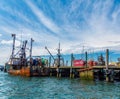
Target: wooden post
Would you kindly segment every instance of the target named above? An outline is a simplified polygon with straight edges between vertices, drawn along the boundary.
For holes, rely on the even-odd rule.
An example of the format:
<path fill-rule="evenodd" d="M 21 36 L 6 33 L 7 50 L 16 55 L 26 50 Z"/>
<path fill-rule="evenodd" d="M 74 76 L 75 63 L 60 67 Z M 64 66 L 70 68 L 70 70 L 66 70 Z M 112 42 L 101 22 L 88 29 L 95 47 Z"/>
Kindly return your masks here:
<path fill-rule="evenodd" d="M 61 76 L 62 68 L 61 70 L 59 67 L 59 79 Z"/>
<path fill-rule="evenodd" d="M 109 49 L 106 49 L 106 70 L 108 70 L 109 60 Z"/>
<path fill-rule="evenodd" d="M 63 59 L 63 66 L 65 66 L 64 57 Z"/>
<path fill-rule="evenodd" d="M 56 70 L 57 72 L 57 77 L 59 77 L 59 68 L 58 66 Z"/>
<path fill-rule="evenodd" d="M 72 78 L 72 76 L 73 70 L 72 72 L 73 61 L 74 57 L 73 59 L 73 52 L 71 55 L 71 63 L 70 74 L 70 78 Z"/>
<path fill-rule="evenodd" d="M 66 62 L 66 66 L 68 66 L 68 59 Z"/>
<path fill-rule="evenodd" d="M 109 81 L 109 73 L 108 69 L 109 59 L 109 49 L 106 49 L 106 81 Z"/>
<path fill-rule="evenodd" d="M 74 72 L 75 74 L 75 69 L 72 69 L 72 77 L 73 79 L 75 75 Z"/>
<path fill-rule="evenodd" d="M 49 69 L 51 65 L 51 55 L 49 58 Z"/>
<path fill-rule="evenodd" d="M 72 78 L 72 66 L 70 69 L 70 78 Z"/>
<path fill-rule="evenodd" d="M 85 54 L 85 55 L 86 67 L 87 69 L 87 64 L 88 56 L 86 51 Z"/>
<path fill-rule="evenodd" d="M 71 55 L 71 68 L 73 65 L 73 61 L 74 57 L 73 56 L 73 52 Z"/>
<path fill-rule="evenodd" d="M 106 81 L 108 81 L 113 82 L 114 78 L 113 76 L 114 74 L 114 70 L 109 70 L 108 65 L 109 67 L 109 49 L 106 49 Z"/>
<path fill-rule="evenodd" d="M 50 76 L 52 76 L 52 69 L 50 67 Z"/>

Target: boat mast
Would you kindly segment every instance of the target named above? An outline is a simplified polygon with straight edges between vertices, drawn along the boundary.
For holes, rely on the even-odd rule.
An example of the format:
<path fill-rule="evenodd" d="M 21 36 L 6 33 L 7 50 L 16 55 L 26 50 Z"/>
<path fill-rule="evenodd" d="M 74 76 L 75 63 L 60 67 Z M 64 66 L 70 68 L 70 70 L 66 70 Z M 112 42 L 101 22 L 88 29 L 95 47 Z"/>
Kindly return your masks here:
<path fill-rule="evenodd" d="M 32 58 L 32 44 L 34 41 L 31 37 L 31 41 L 30 50 L 30 58 Z"/>
<path fill-rule="evenodd" d="M 60 67 L 60 56 L 61 58 L 60 49 L 60 43 L 59 41 L 58 53 L 58 67 Z"/>
<path fill-rule="evenodd" d="M 24 47 L 24 56 L 23 54 L 25 60 L 26 58 L 26 54 L 25 50 L 26 48 L 27 40 L 25 40 L 24 45 L 23 49 Z"/>
<path fill-rule="evenodd" d="M 15 44 L 16 34 L 12 34 L 13 40 L 13 45 L 11 58 L 15 57 L 14 56 Z"/>

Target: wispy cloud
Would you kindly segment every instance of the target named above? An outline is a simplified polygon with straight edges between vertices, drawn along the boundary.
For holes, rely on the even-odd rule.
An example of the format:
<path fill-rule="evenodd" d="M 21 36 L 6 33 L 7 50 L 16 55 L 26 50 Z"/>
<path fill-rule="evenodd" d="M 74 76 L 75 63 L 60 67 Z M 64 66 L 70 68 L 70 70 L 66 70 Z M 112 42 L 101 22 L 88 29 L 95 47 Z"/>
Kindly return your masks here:
<path fill-rule="evenodd" d="M 58 34 L 60 32 L 60 28 L 56 25 L 58 24 L 56 24 L 50 19 L 46 16 L 44 14 L 40 9 L 31 2 L 30 1 L 26 1 L 26 2 L 33 12 L 38 18 L 41 23 L 51 31 L 56 34 Z"/>
<path fill-rule="evenodd" d="M 82 42 L 84 41 L 91 45 L 96 47 L 97 46 L 107 46 L 112 44 L 107 42 L 107 41 L 112 40 L 119 40 L 120 34 L 120 27 L 119 29 L 120 24 L 119 19 L 118 17 L 120 13 L 119 12 L 119 3 L 118 5 L 114 5 L 114 1 L 113 0 L 111 1 L 108 0 L 103 2 L 104 1 L 95 1 L 85 0 L 87 1 L 74 0 L 71 4 L 69 8 L 70 8 L 70 11 L 68 12 L 66 12 L 66 17 L 65 17 L 67 21 L 66 24 L 64 24 L 64 29 L 72 35 L 75 40 L 76 38 L 76 42 Z M 115 16 L 113 20 L 112 15 L 112 14 L 115 13 Z M 69 20 L 71 21 L 68 22 L 68 20 Z M 115 10 L 114 8 L 115 6 Z M 115 20 L 117 21 L 114 21 Z"/>
<path fill-rule="evenodd" d="M 12 45 L 13 41 L 14 40 L 7 40 L 9 41 L 3 40 L 0 42 L 0 44 L 7 45 Z M 16 40 L 15 42 L 16 46 L 19 46 L 20 45 L 20 41 Z"/>

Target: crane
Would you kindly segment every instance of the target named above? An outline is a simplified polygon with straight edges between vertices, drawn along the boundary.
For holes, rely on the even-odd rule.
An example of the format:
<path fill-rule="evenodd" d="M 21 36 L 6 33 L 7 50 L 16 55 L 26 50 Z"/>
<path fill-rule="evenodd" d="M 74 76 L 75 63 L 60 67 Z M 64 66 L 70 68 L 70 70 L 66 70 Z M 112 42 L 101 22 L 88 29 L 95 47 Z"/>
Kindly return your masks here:
<path fill-rule="evenodd" d="M 45 45 L 45 48 L 53 59 L 54 61 L 55 59 L 51 53 Z"/>

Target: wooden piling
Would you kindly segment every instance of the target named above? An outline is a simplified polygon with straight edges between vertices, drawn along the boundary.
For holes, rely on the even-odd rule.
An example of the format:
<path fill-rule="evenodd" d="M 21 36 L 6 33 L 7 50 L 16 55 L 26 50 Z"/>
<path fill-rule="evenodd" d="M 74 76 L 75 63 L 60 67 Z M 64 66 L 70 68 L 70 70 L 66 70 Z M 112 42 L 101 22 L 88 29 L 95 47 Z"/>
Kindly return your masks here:
<path fill-rule="evenodd" d="M 57 77 L 59 77 L 59 68 L 58 66 L 56 70 L 57 72 Z"/>
<path fill-rule="evenodd" d="M 109 49 L 106 49 L 106 81 L 107 81 L 111 80 L 109 78 L 109 72 L 108 68 L 109 60 Z"/>
<path fill-rule="evenodd" d="M 50 71 L 49 76 L 52 76 L 52 70 L 49 65 L 49 73 Z"/>
<path fill-rule="evenodd" d="M 49 69 L 51 65 L 51 55 L 49 58 Z"/>
<path fill-rule="evenodd" d="M 86 51 L 85 53 L 85 57 L 86 65 L 85 63 L 86 67 L 87 69 L 87 64 L 88 56 Z"/>
<path fill-rule="evenodd" d="M 72 78 L 76 77 L 75 76 L 75 69 L 72 69 Z"/>
<path fill-rule="evenodd" d="M 61 73 L 62 69 L 59 69 L 59 79 L 61 77 Z"/>
<path fill-rule="evenodd" d="M 70 78 L 73 78 L 73 69 L 72 69 L 74 57 L 72 52 L 71 57 L 71 61 L 70 74 Z"/>
<path fill-rule="evenodd" d="M 72 78 L 72 66 L 70 69 L 70 78 Z"/>
<path fill-rule="evenodd" d="M 108 70 L 109 60 L 109 49 L 106 49 L 106 70 Z"/>

